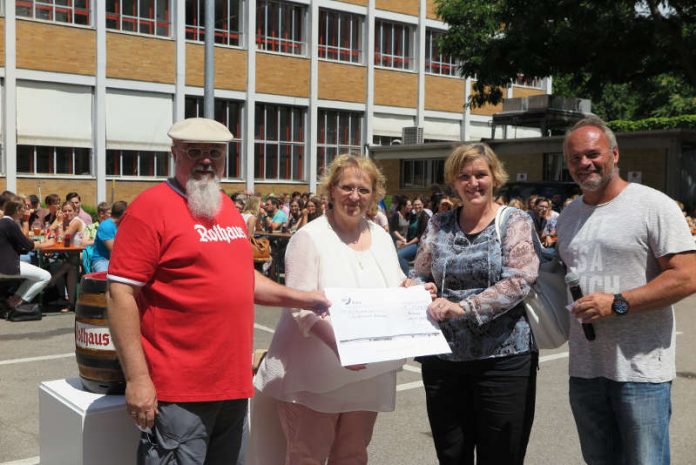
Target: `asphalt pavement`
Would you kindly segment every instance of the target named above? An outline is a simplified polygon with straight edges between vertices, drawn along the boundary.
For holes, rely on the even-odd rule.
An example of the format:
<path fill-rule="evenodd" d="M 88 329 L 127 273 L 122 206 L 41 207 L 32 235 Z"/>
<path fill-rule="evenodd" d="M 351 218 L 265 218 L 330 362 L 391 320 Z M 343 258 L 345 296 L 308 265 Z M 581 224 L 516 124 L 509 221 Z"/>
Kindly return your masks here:
<path fill-rule="evenodd" d="M 78 375 L 74 354 L 74 314 L 47 314 L 42 321 L 15 323 L 0 320 L 0 465 L 34 465 L 39 463 L 39 425 L 38 386 L 42 381 L 74 377 Z M 577 435 L 568 403 L 567 350 L 565 346 L 553 351 L 542 351 L 538 382 L 536 417 L 525 463 L 535 465 L 574 465 L 582 463 Z M 410 360 L 398 377 L 397 411 L 379 415 L 369 452 L 370 463 L 381 465 L 428 465 L 437 463 L 427 420 L 419 364 Z M 696 427 L 696 347 L 696 295 L 677 305 L 677 376 L 673 385 L 673 416 L 671 427 L 672 465 L 687 465 L 696 463 L 696 446 L 694 442 Z M 255 338 L 255 347 L 268 347 L 281 309 L 257 307 Z"/>

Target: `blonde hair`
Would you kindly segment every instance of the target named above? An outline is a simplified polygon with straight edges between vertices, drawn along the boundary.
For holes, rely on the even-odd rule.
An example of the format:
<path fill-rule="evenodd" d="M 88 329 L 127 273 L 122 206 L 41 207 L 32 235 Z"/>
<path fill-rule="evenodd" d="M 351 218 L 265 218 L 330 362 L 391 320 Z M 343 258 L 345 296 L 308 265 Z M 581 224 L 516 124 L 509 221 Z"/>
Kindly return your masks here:
<path fill-rule="evenodd" d="M 508 175 L 494 151 L 486 143 L 475 143 L 461 145 L 455 148 L 453 152 L 447 158 L 444 169 L 445 181 L 452 186 L 456 178 L 463 169 L 465 165 L 479 158 L 485 160 L 491 172 L 493 180 L 493 190 L 496 191 L 506 183 L 508 179 Z"/>
<path fill-rule="evenodd" d="M 527 206 L 523 200 L 518 197 L 514 197 L 516 198 L 513 198 L 509 201 L 508 206 L 517 208 L 523 210 L 527 210 Z"/>
<path fill-rule="evenodd" d="M 378 200 L 384 196 L 386 192 L 386 179 L 379 169 L 372 160 L 366 157 L 349 154 L 341 154 L 336 157 L 326 169 L 324 176 L 322 176 L 318 190 L 319 193 L 330 197 L 331 190 L 337 185 L 340 178 L 346 169 L 353 168 L 367 174 L 371 181 L 372 185 L 372 199 L 367 211 L 368 215 L 376 213 Z"/>
<path fill-rule="evenodd" d="M 260 199 L 256 196 L 250 196 L 247 200 L 243 209 L 243 213 L 250 213 L 255 216 L 259 214 Z"/>

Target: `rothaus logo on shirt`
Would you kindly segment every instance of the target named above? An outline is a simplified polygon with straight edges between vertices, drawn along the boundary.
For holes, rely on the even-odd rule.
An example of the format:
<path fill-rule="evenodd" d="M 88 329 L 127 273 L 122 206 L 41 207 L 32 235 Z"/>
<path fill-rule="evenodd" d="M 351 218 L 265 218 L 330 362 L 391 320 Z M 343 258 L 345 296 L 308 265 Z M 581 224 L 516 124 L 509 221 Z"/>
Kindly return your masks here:
<path fill-rule="evenodd" d="M 220 225 L 216 224 L 210 228 L 206 228 L 204 225 L 196 224 L 194 226 L 195 231 L 200 235 L 200 242 L 225 242 L 230 243 L 234 240 L 241 239 L 247 239 L 247 236 L 243 228 L 236 226 L 221 227 Z"/>

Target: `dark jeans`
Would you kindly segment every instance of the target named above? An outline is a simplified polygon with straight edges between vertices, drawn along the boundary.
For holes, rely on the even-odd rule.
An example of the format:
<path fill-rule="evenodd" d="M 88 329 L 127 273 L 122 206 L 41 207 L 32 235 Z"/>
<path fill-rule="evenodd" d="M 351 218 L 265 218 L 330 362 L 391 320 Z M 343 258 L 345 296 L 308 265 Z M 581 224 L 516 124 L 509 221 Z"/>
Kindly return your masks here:
<path fill-rule="evenodd" d="M 171 403 L 160 402 L 153 432 L 142 434 L 138 450 L 138 465 L 234 465 L 237 461 L 242 443 L 242 435 L 248 402 L 247 398 L 212 402 Z"/>
<path fill-rule="evenodd" d="M 520 376 L 519 372 L 506 374 L 504 369 L 496 369 L 496 365 L 512 358 L 508 357 L 498 360 L 487 360 L 468 362 L 452 362 L 431 358 L 423 359 L 422 374 L 426 395 L 428 414 L 436 450 L 440 465 L 521 465 L 524 459 L 533 421 L 535 405 L 537 354 L 524 354 L 513 357 L 531 357 L 528 371 Z"/>

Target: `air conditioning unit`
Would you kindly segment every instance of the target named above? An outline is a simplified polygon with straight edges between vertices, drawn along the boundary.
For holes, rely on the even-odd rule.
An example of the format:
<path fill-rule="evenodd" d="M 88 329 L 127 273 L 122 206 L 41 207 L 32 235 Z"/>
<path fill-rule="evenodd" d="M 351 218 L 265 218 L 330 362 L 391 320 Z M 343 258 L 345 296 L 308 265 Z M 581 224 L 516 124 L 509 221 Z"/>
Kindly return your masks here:
<path fill-rule="evenodd" d="M 411 127 L 402 127 L 402 142 L 404 145 L 417 144 L 422 144 L 424 139 L 422 127 L 413 126 Z"/>

